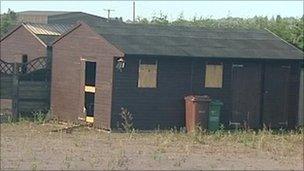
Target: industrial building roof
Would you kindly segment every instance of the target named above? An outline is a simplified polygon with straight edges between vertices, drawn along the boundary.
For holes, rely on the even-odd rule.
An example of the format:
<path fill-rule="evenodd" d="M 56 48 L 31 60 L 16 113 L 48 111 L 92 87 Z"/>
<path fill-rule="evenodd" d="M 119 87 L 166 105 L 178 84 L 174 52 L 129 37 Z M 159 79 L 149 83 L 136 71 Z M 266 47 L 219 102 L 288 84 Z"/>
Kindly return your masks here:
<path fill-rule="evenodd" d="M 27 11 L 17 12 L 17 14 L 26 15 L 39 15 L 48 16 L 57 15 L 69 13 L 70 12 L 64 11 L 38 11 L 34 10 L 36 11 Z"/>
<path fill-rule="evenodd" d="M 57 15 L 49 16 L 48 19 L 48 23 L 50 24 L 54 23 L 65 24 L 73 24 L 79 21 L 82 21 L 92 26 L 94 26 L 103 25 L 108 23 L 115 24 L 124 24 L 124 21 L 123 23 L 122 18 L 112 18 L 110 19 L 95 15 L 82 12 L 68 12 L 70 13 L 66 13 Z"/>

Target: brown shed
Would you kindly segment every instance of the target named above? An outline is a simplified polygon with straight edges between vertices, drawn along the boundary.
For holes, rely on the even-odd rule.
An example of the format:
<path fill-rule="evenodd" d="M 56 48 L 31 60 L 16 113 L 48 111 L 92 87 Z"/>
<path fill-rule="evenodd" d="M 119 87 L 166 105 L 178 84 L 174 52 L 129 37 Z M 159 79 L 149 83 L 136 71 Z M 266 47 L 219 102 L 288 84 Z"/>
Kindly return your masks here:
<path fill-rule="evenodd" d="M 102 37 L 91 29 L 88 25 L 81 23 L 76 26 L 56 40 L 53 45 L 52 71 L 51 108 L 54 114 L 62 120 L 76 122 L 78 119 L 86 117 L 83 112 L 84 108 L 85 92 L 85 67 L 90 62 L 95 63 L 96 67 L 96 81 L 94 77 L 93 85 L 96 92 L 95 101 L 95 111 L 94 124 L 98 127 L 110 128 L 112 98 L 113 68 L 113 61 L 114 57 L 122 57 L 123 53 Z"/>
<path fill-rule="evenodd" d="M 17 62 L 19 63 L 29 61 L 39 57 L 45 57 L 47 52 L 47 48 L 48 44 L 55 40 L 59 36 L 68 30 L 72 25 L 56 24 L 38 24 L 22 23 L 13 29 L 7 34 L 1 38 L 0 44 L 1 48 L 1 60 L 8 62 Z M 25 54 L 28 59 L 23 59 Z"/>
<path fill-rule="evenodd" d="M 249 125 L 252 128 L 261 128 L 263 124 L 273 127 L 287 127 L 292 128 L 296 125 L 298 114 L 300 63 L 303 59 L 303 52 L 297 49 L 266 30 L 228 29 L 208 29 L 184 27 L 128 24 L 119 26 L 115 25 L 102 25 L 91 28 L 83 22 L 79 24 L 56 40 L 53 46 L 51 105 L 54 114 L 63 120 L 77 122 L 78 119 L 83 119 L 85 115 L 94 117 L 95 126 L 108 129 L 115 128 L 121 123 L 120 113 L 122 108 L 127 108 L 133 115 L 134 127 L 140 129 L 147 129 L 181 127 L 185 127 L 185 112 L 184 97 L 188 95 L 207 95 L 213 99 L 220 100 L 224 104 L 221 112 L 220 121 L 228 127 L 231 121 Z"/>
<path fill-rule="evenodd" d="M 1 93 L 0 97 L 1 111 L 6 108 L 9 112 L 13 107 L 13 103 L 12 101 L 14 94 L 12 91 L 13 84 L 12 83 L 13 78 L 10 74 L 9 77 L 5 71 L 9 70 L 7 69 L 14 70 L 8 66 L 15 66 L 15 62 L 17 67 L 20 63 L 23 65 L 33 69 L 44 63 L 43 57 L 47 57 L 47 46 L 59 36 L 63 33 L 67 31 L 72 25 L 56 24 L 36 24 L 22 23 L 16 27 L 3 37 L 1 38 L 0 45 L 1 47 L 0 52 L 1 66 L 0 64 L 1 74 Z M 40 74 L 36 75 L 36 78 L 31 80 L 39 80 L 41 76 L 45 76 L 43 72 L 40 72 Z M 23 106 L 30 107 L 31 102 L 29 102 Z M 21 87 L 16 90 L 22 89 Z M 26 72 L 23 69 L 22 72 Z M 4 71 L 4 73 L 1 72 Z"/>

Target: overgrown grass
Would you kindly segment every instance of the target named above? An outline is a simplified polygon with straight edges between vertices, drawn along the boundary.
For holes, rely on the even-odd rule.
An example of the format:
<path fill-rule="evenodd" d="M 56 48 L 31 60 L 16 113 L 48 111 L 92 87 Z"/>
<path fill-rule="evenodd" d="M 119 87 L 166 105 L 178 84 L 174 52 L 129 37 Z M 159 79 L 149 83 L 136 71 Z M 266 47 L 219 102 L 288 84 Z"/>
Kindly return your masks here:
<path fill-rule="evenodd" d="M 255 131 L 251 130 L 226 130 L 222 128 L 217 131 L 211 132 L 199 129 L 191 133 L 187 133 L 182 129 L 160 130 L 150 131 L 148 134 L 138 130 L 133 130 L 127 133 L 104 133 L 92 128 L 82 127 L 69 134 L 63 131 L 55 132 L 49 132 L 60 127 L 59 123 L 40 124 L 42 120 L 31 121 L 25 120 L 15 123 L 0 125 L 9 131 L 12 130 L 14 135 L 21 131 L 25 132 L 26 145 L 30 143 L 32 139 L 36 139 L 40 136 L 50 138 L 57 137 L 58 141 L 66 143 L 70 141 L 71 145 L 67 146 L 70 150 L 66 150 L 62 155 L 64 155 L 61 165 L 62 169 L 72 169 L 76 164 L 74 160 L 80 160 L 77 162 L 82 162 L 87 161 L 91 168 L 97 168 L 103 160 L 105 164 L 103 169 L 129 169 L 131 163 L 143 157 L 145 157 L 153 163 L 171 162 L 171 166 L 175 168 L 182 168 L 189 163 L 190 158 L 194 155 L 201 156 L 205 154 L 224 156 L 239 155 L 243 156 L 248 154 L 253 155 L 260 153 L 263 155 L 268 155 L 276 160 L 284 161 L 288 158 L 296 156 L 299 160 L 299 155 L 303 155 L 303 151 L 299 151 L 303 149 L 303 128 L 288 131 L 284 130 L 268 130 L 264 129 Z M 43 162 L 38 158 L 33 158 L 31 164 L 31 169 L 33 170 L 42 168 Z M 78 158 L 76 158 L 84 148 L 91 154 Z M 49 149 L 48 143 L 41 141 L 43 149 Z M 85 146 L 90 141 L 97 141 L 91 146 Z M 35 148 L 29 148 L 32 154 L 37 152 Z M 217 168 L 213 162 L 211 168 Z M 101 153 L 97 152 L 100 150 L 105 150 Z M 11 133 L 6 136 L 12 136 Z M 55 149 L 60 147 L 56 145 Z M 65 125 L 60 126 L 65 128 Z M 134 149 L 130 151 L 134 147 Z"/>
<path fill-rule="evenodd" d="M 13 119 L 12 114 L 7 114 L 3 113 L 3 115 L 1 112 L 1 123 L 6 123 L 10 124 L 26 122 L 33 122 L 37 124 L 43 124 L 51 120 L 55 121 L 56 120 L 52 118 L 52 114 L 50 110 L 37 110 L 39 111 L 35 111 L 28 113 L 20 113 L 18 118 Z"/>
<path fill-rule="evenodd" d="M 159 132 L 155 133 L 154 135 L 157 141 L 156 142 L 160 152 L 166 152 L 171 143 L 177 141 L 182 142 L 189 145 L 197 144 L 211 146 L 231 146 L 248 147 L 251 149 L 257 149 L 264 152 L 274 153 L 283 156 L 288 156 L 292 154 L 299 153 L 298 149 L 299 145 L 304 143 L 304 137 L 303 139 L 304 131 L 303 127 L 296 130 L 285 131 L 271 130 L 264 130 L 266 129 L 256 131 L 252 130 L 227 130 L 221 129 L 217 131 L 213 132 L 209 132 L 204 130 L 198 130 L 192 133 L 188 134 L 178 132 L 175 130 L 165 131 L 161 133 Z"/>
<path fill-rule="evenodd" d="M 120 115 L 122 120 L 121 125 L 123 131 L 127 133 L 129 133 L 134 129 L 133 126 L 133 117 L 131 112 L 129 112 L 127 108 L 123 108 L 122 106 L 120 114 L 118 115 Z"/>

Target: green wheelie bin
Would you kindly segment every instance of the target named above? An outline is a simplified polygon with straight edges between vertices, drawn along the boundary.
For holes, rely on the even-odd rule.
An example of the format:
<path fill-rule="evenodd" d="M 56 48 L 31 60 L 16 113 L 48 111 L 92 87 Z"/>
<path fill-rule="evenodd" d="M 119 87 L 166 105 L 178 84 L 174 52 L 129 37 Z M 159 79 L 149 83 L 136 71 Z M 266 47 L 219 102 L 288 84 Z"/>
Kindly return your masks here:
<path fill-rule="evenodd" d="M 221 108 L 223 105 L 223 103 L 222 102 L 218 100 L 214 100 L 213 102 L 212 100 L 209 106 L 209 110 L 208 125 L 208 130 L 213 131 L 218 130 L 220 125 L 219 126 L 219 121 Z"/>

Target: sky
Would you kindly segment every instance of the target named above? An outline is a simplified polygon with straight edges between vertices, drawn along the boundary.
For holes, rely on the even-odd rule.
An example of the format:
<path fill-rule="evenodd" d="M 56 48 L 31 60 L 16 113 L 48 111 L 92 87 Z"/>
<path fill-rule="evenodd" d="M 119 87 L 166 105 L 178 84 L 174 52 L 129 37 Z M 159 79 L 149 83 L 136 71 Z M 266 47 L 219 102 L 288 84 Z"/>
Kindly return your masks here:
<path fill-rule="evenodd" d="M 270 17 L 280 15 L 283 17 L 301 17 L 303 14 L 303 0 L 301 1 L 136 1 L 136 16 L 144 17 L 150 19 L 152 16 L 161 12 L 167 15 L 169 20 L 175 20 L 182 12 L 186 19 L 190 19 L 195 16 L 200 17 L 217 18 L 228 17 L 226 16 L 247 18 L 255 16 L 266 16 Z M 107 12 L 103 9 L 112 9 L 116 11 L 111 12 L 111 17 L 122 17 L 124 21 L 128 19 L 132 20 L 132 1 L 9 1 L 1 0 L 1 13 L 6 12 L 9 8 L 16 12 L 28 10 L 45 10 L 68 11 L 81 11 L 105 17 L 107 17 Z"/>

